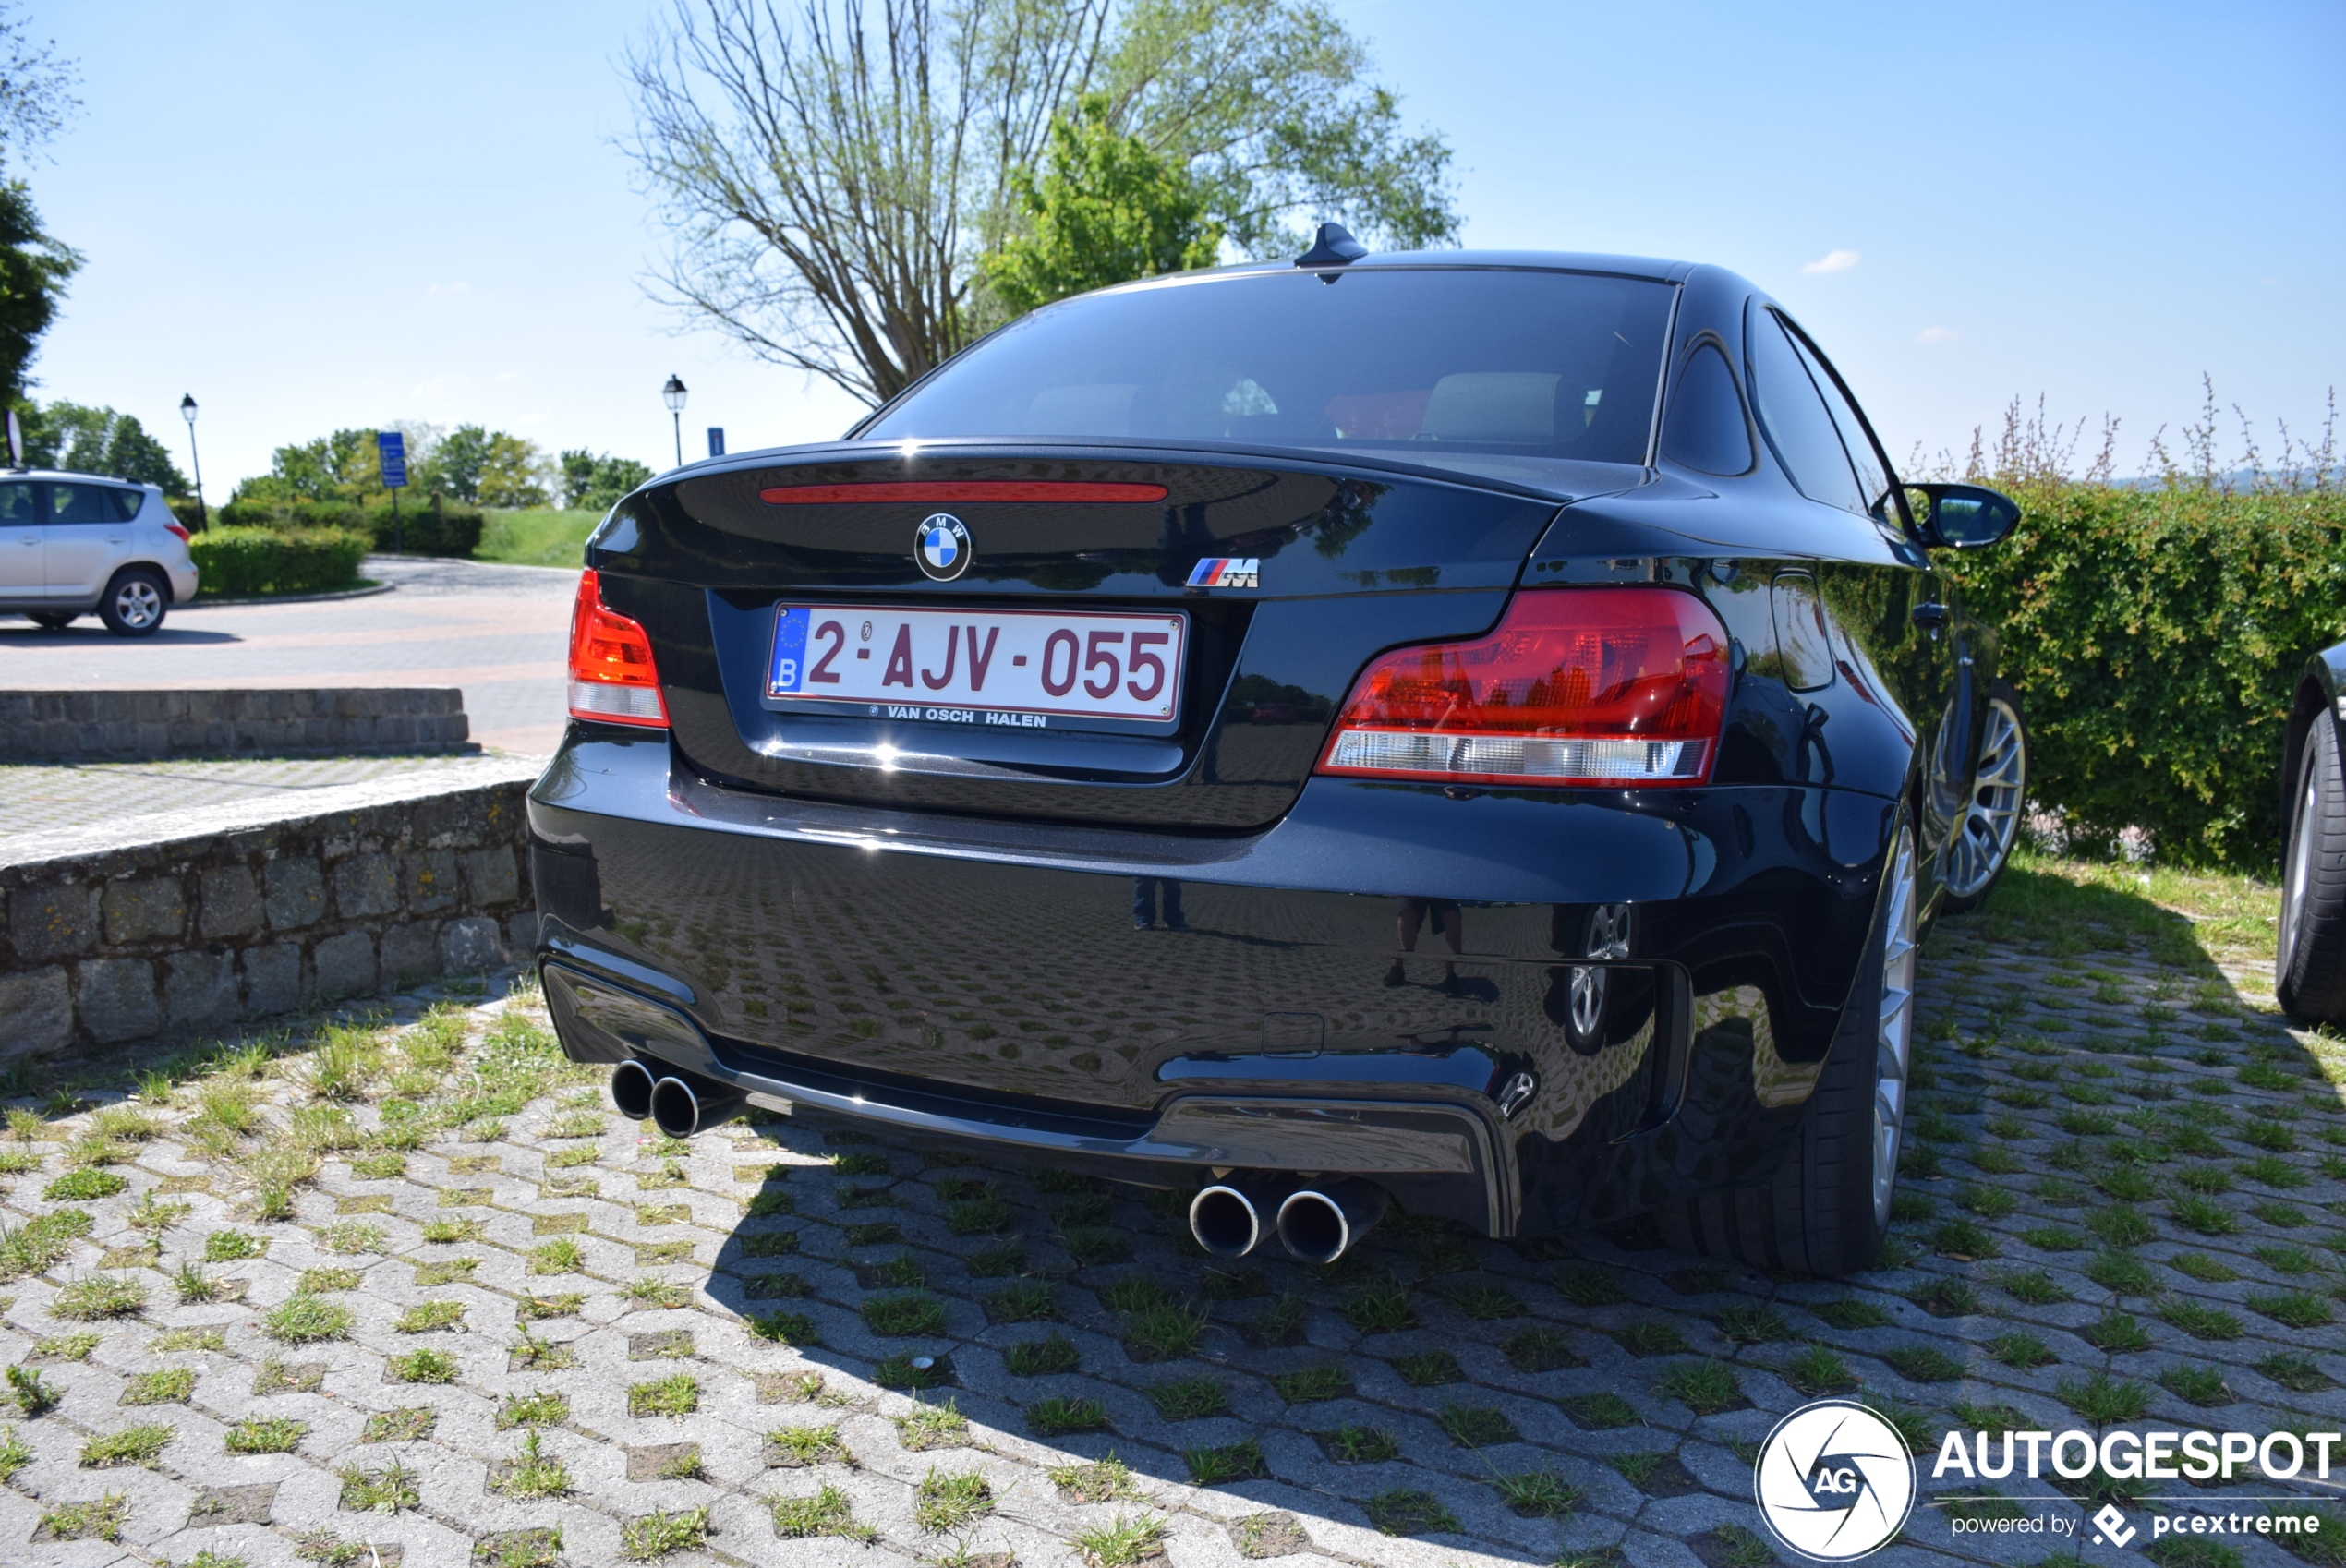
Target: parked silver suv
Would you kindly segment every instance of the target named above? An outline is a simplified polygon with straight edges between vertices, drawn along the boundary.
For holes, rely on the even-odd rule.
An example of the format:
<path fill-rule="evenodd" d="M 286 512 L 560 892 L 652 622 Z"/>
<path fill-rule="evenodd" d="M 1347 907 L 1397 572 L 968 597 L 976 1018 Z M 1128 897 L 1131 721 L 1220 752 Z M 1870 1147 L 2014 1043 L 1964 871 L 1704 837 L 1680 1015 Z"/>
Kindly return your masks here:
<path fill-rule="evenodd" d="M 42 626 L 56 630 L 94 610 L 116 636 L 147 636 L 161 627 L 170 606 L 194 597 L 199 584 L 187 529 L 175 519 L 158 488 L 71 473 L 23 471 L 0 473 L 0 612 L 22 613 Z"/>

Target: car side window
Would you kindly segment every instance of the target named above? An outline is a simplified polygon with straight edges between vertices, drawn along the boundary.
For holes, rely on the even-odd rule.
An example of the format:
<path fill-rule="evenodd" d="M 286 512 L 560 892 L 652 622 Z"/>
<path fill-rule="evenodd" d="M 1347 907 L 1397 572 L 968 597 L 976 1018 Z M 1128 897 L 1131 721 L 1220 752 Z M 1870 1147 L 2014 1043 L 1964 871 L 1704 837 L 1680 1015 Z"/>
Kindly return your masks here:
<path fill-rule="evenodd" d="M 51 485 L 51 522 L 59 525 L 90 524 L 113 524 L 124 522 L 136 513 L 138 496 L 116 487 L 66 483 Z M 126 500 L 131 503 L 126 511 L 123 503 Z"/>
<path fill-rule="evenodd" d="M 1863 514 L 1868 506 L 1832 416 L 1784 325 L 1771 310 L 1755 310 L 1748 330 L 1755 396 L 1762 427 L 1795 486 L 1811 499 Z"/>
<path fill-rule="evenodd" d="M 1671 394 L 1665 416 L 1661 446 L 1664 456 L 1687 467 L 1707 474 L 1732 476 L 1748 472 L 1755 462 L 1745 409 L 1731 365 L 1716 344 L 1704 343 L 1691 353 Z"/>
<path fill-rule="evenodd" d="M 1853 464 L 1868 510 L 1895 525 L 1894 502 L 1889 499 L 1893 481 L 1858 411 L 1814 346 L 1794 330 L 1793 340 L 1835 423 Z"/>
<path fill-rule="evenodd" d="M 37 522 L 34 507 L 34 488 L 29 482 L 0 483 L 0 526 L 30 525 Z"/>

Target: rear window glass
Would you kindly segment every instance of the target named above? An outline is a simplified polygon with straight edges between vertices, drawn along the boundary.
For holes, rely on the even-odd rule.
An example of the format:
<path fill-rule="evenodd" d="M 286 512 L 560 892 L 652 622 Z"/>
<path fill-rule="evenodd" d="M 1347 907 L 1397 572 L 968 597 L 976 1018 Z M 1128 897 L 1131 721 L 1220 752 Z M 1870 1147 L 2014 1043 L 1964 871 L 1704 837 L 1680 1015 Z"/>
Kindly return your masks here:
<path fill-rule="evenodd" d="M 896 440 L 979 436 L 1218 440 L 1261 444 L 1380 449 L 1401 456 L 1441 449 L 1643 464 L 1671 304 L 1671 285 L 1641 280 L 1556 272 L 1432 269 L 1347 271 L 1327 283 L 1310 272 L 1242 274 L 1077 298 L 1036 311 L 969 351 L 879 417 L 862 439 Z"/>
<path fill-rule="evenodd" d="M 142 500 L 141 493 L 111 487 L 79 484 L 54 484 L 51 488 L 51 521 L 55 524 L 110 524 L 127 521 L 137 514 Z"/>

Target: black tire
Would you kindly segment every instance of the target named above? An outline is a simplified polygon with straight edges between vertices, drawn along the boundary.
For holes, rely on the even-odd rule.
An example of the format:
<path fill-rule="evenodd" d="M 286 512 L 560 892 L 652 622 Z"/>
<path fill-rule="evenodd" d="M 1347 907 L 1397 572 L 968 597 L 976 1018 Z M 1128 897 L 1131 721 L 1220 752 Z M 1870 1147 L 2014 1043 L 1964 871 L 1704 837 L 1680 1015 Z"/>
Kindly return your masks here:
<path fill-rule="evenodd" d="M 1768 1185 L 1708 1193 L 1655 1212 L 1662 1235 L 1671 1245 L 1771 1270 L 1841 1277 L 1873 1266 L 1888 1228 L 1913 1050 L 1913 981 L 1917 894 L 1911 829 L 1902 820 L 1886 862 L 1867 953 L 1791 1149 Z M 1904 997 L 1893 1015 L 1884 1005 L 1893 973 L 1902 976 Z"/>
<path fill-rule="evenodd" d="M 2026 787 L 2031 756 L 2030 740 L 2018 694 L 2001 680 L 1990 682 L 1985 694 L 1987 709 L 1971 789 L 1962 816 L 1954 825 L 1942 858 L 1947 887 L 1940 912 L 1956 915 L 1977 908 L 1986 900 L 2009 864 L 2026 802 Z"/>
<path fill-rule="evenodd" d="M 170 585 L 158 574 L 149 568 L 132 567 L 120 570 L 109 583 L 97 609 L 108 632 L 119 637 L 142 637 L 151 634 L 163 625 L 171 601 Z"/>
<path fill-rule="evenodd" d="M 2317 715 L 2304 741 L 2284 851 L 2280 924 L 2276 967 L 2276 995 L 2285 1013 L 2312 1022 L 2346 1023 L 2346 778 L 2341 778 L 2340 750 L 2335 725 L 2325 713 Z"/>
<path fill-rule="evenodd" d="M 28 619 L 46 630 L 61 630 L 71 624 L 78 617 L 79 612 L 29 612 Z"/>

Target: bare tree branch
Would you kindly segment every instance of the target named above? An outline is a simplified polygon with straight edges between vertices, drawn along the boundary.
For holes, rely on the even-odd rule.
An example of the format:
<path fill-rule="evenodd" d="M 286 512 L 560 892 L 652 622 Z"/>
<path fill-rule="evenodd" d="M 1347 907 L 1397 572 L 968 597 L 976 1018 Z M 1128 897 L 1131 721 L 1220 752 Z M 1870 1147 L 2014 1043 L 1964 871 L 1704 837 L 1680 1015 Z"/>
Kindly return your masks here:
<path fill-rule="evenodd" d="M 1298 0 L 675 0 L 624 64 L 637 109 L 629 151 L 672 237 L 653 282 L 656 296 L 766 360 L 815 373 L 869 404 L 890 398 L 1007 313 L 976 285 L 979 258 L 998 248 L 1025 219 L 1010 193 L 1037 163 L 1054 121 L 1089 90 L 1106 88 L 1117 124 L 1198 182 L 1221 226 L 1252 254 L 1288 244 L 1287 223 L 1300 211 L 1347 218 L 1407 244 L 1441 243 L 1457 229 L 1443 180 L 1449 151 L 1437 137 L 1403 137 L 1394 95 L 1360 80 L 1366 54 L 1343 29 Z"/>

